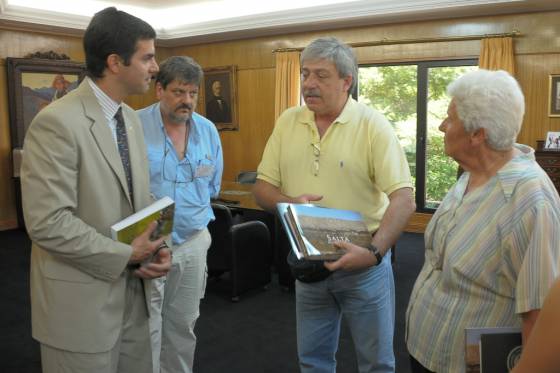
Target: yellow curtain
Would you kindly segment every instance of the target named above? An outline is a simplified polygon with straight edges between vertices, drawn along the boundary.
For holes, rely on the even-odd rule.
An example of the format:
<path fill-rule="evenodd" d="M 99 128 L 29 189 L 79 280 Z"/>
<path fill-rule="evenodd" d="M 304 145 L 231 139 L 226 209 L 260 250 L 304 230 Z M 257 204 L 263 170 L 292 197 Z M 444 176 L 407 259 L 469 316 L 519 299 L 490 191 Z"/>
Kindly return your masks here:
<path fill-rule="evenodd" d="M 481 40 L 481 51 L 479 61 L 479 67 L 484 69 L 493 70 L 503 70 L 508 71 L 511 75 L 515 75 L 514 50 L 512 37 L 504 37 L 502 38 L 486 38 Z"/>
<path fill-rule="evenodd" d="M 299 105 L 300 101 L 300 51 L 290 51 L 288 52 L 276 52 L 276 74 L 275 97 L 275 121 L 283 111 L 290 107 Z"/>

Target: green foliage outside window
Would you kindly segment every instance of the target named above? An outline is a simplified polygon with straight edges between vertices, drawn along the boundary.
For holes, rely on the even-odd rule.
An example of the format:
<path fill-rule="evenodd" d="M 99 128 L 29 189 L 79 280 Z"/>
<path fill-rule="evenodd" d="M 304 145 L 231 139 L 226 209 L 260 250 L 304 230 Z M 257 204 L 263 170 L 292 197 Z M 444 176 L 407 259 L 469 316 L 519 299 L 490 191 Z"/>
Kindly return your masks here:
<path fill-rule="evenodd" d="M 407 156 L 413 178 L 416 178 L 416 130 L 417 122 L 416 117 L 417 95 L 417 65 L 394 65 L 387 66 L 363 67 L 359 69 L 359 100 L 381 112 L 391 122 Z M 456 179 L 457 171 L 457 164 L 444 153 L 444 147 L 443 134 L 438 130 L 438 126 L 445 117 L 449 100 L 446 93 L 447 86 L 459 76 L 476 67 L 470 66 L 461 66 L 457 67 L 438 67 L 430 68 L 428 73 L 427 112 L 427 119 L 426 180 L 426 194 L 425 199 L 427 208 L 436 208 Z"/>

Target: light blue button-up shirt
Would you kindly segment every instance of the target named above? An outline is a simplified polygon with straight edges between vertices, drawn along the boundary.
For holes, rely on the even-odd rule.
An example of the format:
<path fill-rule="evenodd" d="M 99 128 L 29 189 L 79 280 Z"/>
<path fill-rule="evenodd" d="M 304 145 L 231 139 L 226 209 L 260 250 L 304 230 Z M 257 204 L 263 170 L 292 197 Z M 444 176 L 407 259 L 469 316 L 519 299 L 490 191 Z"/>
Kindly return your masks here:
<path fill-rule="evenodd" d="M 210 202 L 210 197 L 217 197 L 219 193 L 223 169 L 223 160 L 221 142 L 215 124 L 195 112 L 192 116 L 186 156 L 180 161 L 170 138 L 165 133 L 159 102 L 138 111 L 138 113 L 143 125 L 146 147 L 150 166 L 151 191 L 157 199 L 167 196 L 171 197 L 175 202 L 175 213 L 172 237 L 174 245 L 179 245 L 199 231 L 205 228 L 214 217 Z"/>

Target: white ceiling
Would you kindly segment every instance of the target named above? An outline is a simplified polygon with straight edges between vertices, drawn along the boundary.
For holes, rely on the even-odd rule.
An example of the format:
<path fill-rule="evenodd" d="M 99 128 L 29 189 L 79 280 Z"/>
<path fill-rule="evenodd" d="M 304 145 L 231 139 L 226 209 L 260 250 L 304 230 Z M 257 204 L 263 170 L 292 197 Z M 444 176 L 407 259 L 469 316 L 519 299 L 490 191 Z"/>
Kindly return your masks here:
<path fill-rule="evenodd" d="M 149 22 L 158 31 L 158 44 L 166 46 L 183 45 L 246 37 L 332 28 L 430 19 L 552 10 L 560 10 L 560 0 L 363 0 L 359 1 L 343 0 L 132 0 L 0 0 L 0 26 L 24 26 L 40 30 L 81 34 L 95 12 L 109 5 L 114 5 Z"/>

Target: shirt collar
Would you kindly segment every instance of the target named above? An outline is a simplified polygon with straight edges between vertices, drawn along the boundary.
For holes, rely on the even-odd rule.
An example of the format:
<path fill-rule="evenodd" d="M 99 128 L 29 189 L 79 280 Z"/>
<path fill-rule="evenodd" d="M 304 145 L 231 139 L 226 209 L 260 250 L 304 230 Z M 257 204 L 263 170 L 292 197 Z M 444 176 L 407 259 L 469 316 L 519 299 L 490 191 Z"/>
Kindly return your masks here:
<path fill-rule="evenodd" d="M 534 150 L 530 147 L 522 144 L 514 144 L 514 148 L 521 151 L 521 154 L 515 156 L 508 162 L 497 172 L 497 176 L 505 197 L 508 200 L 511 196 L 516 186 L 520 179 L 520 176 L 524 173 L 527 168 L 527 162 L 535 160 Z"/>
<path fill-rule="evenodd" d="M 96 97 L 101 107 L 103 113 L 106 118 L 110 121 L 113 119 L 118 110 L 121 106 L 121 104 L 116 102 L 110 97 L 91 79 L 88 77 L 86 78 Z"/>
<path fill-rule="evenodd" d="M 353 108 L 358 103 L 350 96 L 349 96 L 345 105 L 342 111 L 332 124 L 336 123 L 343 124 L 350 122 L 351 118 L 352 118 Z M 304 108 L 298 115 L 297 119 L 301 124 L 315 125 L 315 113 L 308 109 L 305 105 Z"/>
<path fill-rule="evenodd" d="M 520 150 L 522 154 L 516 155 L 510 160 L 497 172 L 496 176 L 498 184 L 506 200 L 510 199 L 521 177 L 527 168 L 527 161 L 535 161 L 534 151 L 531 147 L 521 144 L 514 144 L 514 148 Z M 457 188 L 454 188 L 454 198 L 460 201 L 463 197 L 465 191 L 468 184 L 468 179 L 467 174 L 470 178 L 470 173 L 466 172 L 463 178 L 462 176 L 457 183 Z"/>

